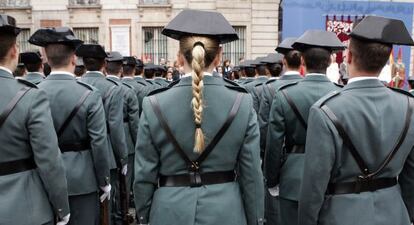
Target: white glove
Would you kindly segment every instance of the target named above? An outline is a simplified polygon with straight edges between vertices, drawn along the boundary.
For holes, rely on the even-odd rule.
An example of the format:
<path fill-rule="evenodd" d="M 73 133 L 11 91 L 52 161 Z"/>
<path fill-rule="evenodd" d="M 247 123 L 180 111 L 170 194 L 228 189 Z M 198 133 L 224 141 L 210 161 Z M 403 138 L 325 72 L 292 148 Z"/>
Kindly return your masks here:
<path fill-rule="evenodd" d="M 70 218 L 70 214 L 69 214 L 64 217 L 63 218 L 61 221 L 57 222 L 57 224 L 55 225 L 64 225 L 68 224 Z"/>
<path fill-rule="evenodd" d="M 279 186 L 276 186 L 272 188 L 268 188 L 268 190 L 270 194 L 272 197 L 276 197 L 279 196 Z"/>
<path fill-rule="evenodd" d="M 111 186 L 109 183 L 107 186 L 101 187 L 99 188 L 105 193 L 100 196 L 100 201 L 102 202 L 106 201 L 104 200 L 106 199 L 110 200 L 110 196 Z"/>
<path fill-rule="evenodd" d="M 126 165 L 128 164 L 124 165 L 121 171 L 122 175 L 126 176 L 128 171 L 128 165 Z"/>

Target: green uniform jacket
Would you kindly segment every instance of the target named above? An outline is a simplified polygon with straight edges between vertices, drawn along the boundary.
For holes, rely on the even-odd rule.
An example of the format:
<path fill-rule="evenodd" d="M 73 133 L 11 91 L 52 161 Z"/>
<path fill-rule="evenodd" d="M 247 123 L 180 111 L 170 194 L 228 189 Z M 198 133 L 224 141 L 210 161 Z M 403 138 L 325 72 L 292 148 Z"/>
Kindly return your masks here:
<path fill-rule="evenodd" d="M 36 72 L 30 72 L 28 73 L 22 78 L 32 83 L 37 85 L 41 83 L 45 78 L 43 74 Z"/>
<path fill-rule="evenodd" d="M 62 157 L 66 170 L 66 175 L 68 183 L 68 191 L 70 196 L 87 194 L 98 191 L 100 187 L 106 186 L 109 182 L 109 152 L 107 142 L 105 116 L 102 101 L 99 92 L 94 88 L 88 85 L 77 82 L 75 77 L 68 74 L 51 74 L 38 86 L 47 93 L 50 104 L 55 130 L 59 130 L 64 122 L 87 90 L 92 91 L 80 108 L 76 115 L 69 124 L 59 139 L 59 144 L 74 144 L 89 140 L 90 142 L 90 149 L 73 149 L 78 152 L 64 152 Z"/>
<path fill-rule="evenodd" d="M 123 123 L 123 92 L 121 86 L 117 83 L 109 80 L 105 78 L 103 74 L 99 72 L 87 72 L 80 80 L 97 88 L 99 91 L 103 100 L 107 123 L 109 147 L 111 152 L 114 154 L 110 154 L 110 168 L 113 169 L 117 167 L 120 168 L 127 163 L 128 154 Z"/>
<path fill-rule="evenodd" d="M 127 145 L 129 155 L 133 155 L 135 152 L 135 147 L 137 139 L 138 126 L 139 122 L 139 105 L 137 97 L 132 86 L 126 83 L 122 83 L 121 79 L 113 77 L 108 78 L 120 84 L 123 90 L 124 94 L 124 105 L 123 109 L 124 121 L 124 127 Z"/>
<path fill-rule="evenodd" d="M 140 122 L 138 142 L 135 159 L 135 182 L 134 186 L 135 200 L 139 222 L 144 224 L 148 222 L 152 225 L 215 225 L 219 224 L 234 225 L 250 225 L 263 224 L 264 208 L 264 193 L 263 178 L 260 166 L 259 145 L 259 133 L 256 116 L 252 108 L 252 98 L 247 94 L 243 94 L 242 104 L 232 124 L 214 150 L 200 167 L 203 172 L 238 170 L 238 178 L 237 182 L 203 186 L 198 188 L 182 187 L 167 187 L 157 188 L 158 179 L 159 175 L 172 175 L 188 173 L 186 164 L 175 150 L 173 145 L 167 137 L 154 113 L 148 99 L 144 99 L 144 107 Z M 191 103 L 192 96 L 191 77 L 186 77 L 167 91 L 155 95 L 161 106 L 162 113 L 179 143 L 193 161 L 199 154 L 193 153 L 194 135 L 195 128 Z M 221 78 L 204 76 L 204 105 L 202 128 L 208 143 L 224 123 L 239 91 L 244 89 L 228 83 Z M 224 86 L 233 86 L 233 90 Z"/>
<path fill-rule="evenodd" d="M 281 91 L 287 91 L 288 96 L 292 99 L 299 111 L 305 121 L 307 121 L 310 108 L 314 103 L 327 94 L 341 88 L 331 82 L 325 75 L 319 74 L 307 75 L 303 80 L 293 85 L 291 84 L 280 88 L 276 94 L 271 107 L 269 119 L 269 127 L 267 136 L 267 140 L 265 162 L 265 173 L 268 187 L 273 187 L 280 183 L 280 197 L 295 201 L 299 200 L 299 195 L 302 178 L 304 163 L 304 154 L 285 154 L 286 147 L 289 149 L 296 145 L 305 145 L 306 139 L 306 129 L 300 122 L 285 98 Z"/>
<path fill-rule="evenodd" d="M 409 225 L 414 218 L 414 153 L 413 149 L 414 141 L 414 118 L 412 118 L 407 135 L 399 150 L 388 166 L 376 178 L 386 178 L 399 177 L 399 185 L 371 192 L 363 192 L 359 194 L 325 195 L 328 183 L 345 182 L 354 182 L 361 173 L 355 160 L 339 135 L 337 129 L 320 108 L 323 102 L 334 112 L 351 139 L 357 150 L 371 171 L 376 170 L 393 148 L 399 138 L 405 122 L 407 107 L 408 94 L 402 94 L 387 88 L 379 80 L 364 80 L 350 83 L 337 95 L 328 100 L 322 99 L 312 107 L 309 117 L 309 127 L 307 132 L 305 170 L 299 204 L 299 224 L 314 225 L 353 225 L 357 224 L 374 225 Z"/>
<path fill-rule="evenodd" d="M 154 80 L 154 82 L 160 86 L 161 87 L 167 87 L 169 85 L 168 81 L 167 81 L 163 78 L 159 77 L 155 77 Z"/>
<path fill-rule="evenodd" d="M 268 123 L 270 108 L 274 97 L 277 90 L 282 86 L 286 84 L 295 82 L 300 80 L 303 78 L 298 74 L 290 75 L 282 75 L 279 79 L 275 80 L 270 80 L 264 84 L 262 95 L 259 108 L 258 117 L 259 124 L 260 130 L 260 134 L 261 142 L 260 140 L 261 150 L 263 154 L 266 146 L 266 139 L 268 128 Z"/>
<path fill-rule="evenodd" d="M 0 152 L 0 163 L 24 159 L 33 156 L 37 166 L 37 170 L 28 170 L 23 172 L 7 175 L 0 176 L 0 224 L 26 225 L 31 224 L 37 225 L 49 222 L 53 222 L 54 214 L 61 218 L 69 213 L 69 205 L 68 201 L 67 184 L 62 159 L 58 147 L 57 139 L 46 94 L 34 85 L 26 81 L 19 81 L 15 80 L 12 74 L 4 70 L 0 69 L 0 110 L 2 113 L 7 104 L 15 97 L 17 92 L 24 87 L 32 88 L 21 99 L 0 128 L 0 142 L 2 145 Z"/>
<path fill-rule="evenodd" d="M 139 105 L 139 114 L 141 114 L 142 110 L 142 103 L 144 96 L 143 92 L 144 92 L 145 87 L 148 85 L 143 78 L 135 77 L 125 77 L 121 80 L 125 83 L 132 86 L 133 87 L 137 97 Z M 137 81 L 138 80 L 140 81 Z"/>
<path fill-rule="evenodd" d="M 244 86 L 248 92 L 252 95 L 253 101 L 253 106 L 257 114 L 259 110 L 259 97 L 261 94 L 263 90 L 261 88 L 257 88 L 257 86 L 267 82 L 269 80 L 267 76 L 259 76 L 253 81 L 245 84 Z"/>

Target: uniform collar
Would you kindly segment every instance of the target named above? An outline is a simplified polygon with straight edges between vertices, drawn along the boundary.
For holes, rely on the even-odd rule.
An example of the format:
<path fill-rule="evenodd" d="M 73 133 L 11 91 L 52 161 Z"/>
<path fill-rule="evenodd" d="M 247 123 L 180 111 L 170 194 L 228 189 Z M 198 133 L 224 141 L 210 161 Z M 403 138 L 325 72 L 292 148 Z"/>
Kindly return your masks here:
<path fill-rule="evenodd" d="M 331 82 L 326 76 L 325 74 L 313 73 L 309 73 L 311 74 L 306 74 L 305 79 L 304 77 L 303 81 L 309 81 L 326 82 Z"/>
<path fill-rule="evenodd" d="M 209 76 L 204 76 L 203 81 L 204 85 L 224 85 L 224 82 L 222 78 L 218 77 L 215 77 L 211 75 Z M 192 84 L 192 80 L 191 76 L 186 76 L 188 77 L 183 77 L 176 86 L 191 86 Z"/>
<path fill-rule="evenodd" d="M 379 80 L 379 78 L 377 77 L 372 77 L 364 76 L 360 76 L 362 77 L 357 77 L 351 78 L 348 80 L 348 84 L 349 84 L 360 81 L 365 80 Z"/>
<path fill-rule="evenodd" d="M 25 75 L 28 76 L 39 76 L 43 78 L 45 78 L 44 74 L 39 72 L 29 72 Z"/>
<path fill-rule="evenodd" d="M 118 76 L 112 75 L 108 75 L 105 77 L 118 80 L 121 80 Z"/>
<path fill-rule="evenodd" d="M 98 71 L 87 71 L 84 76 L 87 77 L 102 77 L 104 78 L 105 76 L 102 72 Z"/>
<path fill-rule="evenodd" d="M 356 89 L 363 88 L 386 88 L 386 86 L 378 79 L 357 79 L 357 80 L 347 84 L 343 89 L 344 90 Z"/>
<path fill-rule="evenodd" d="M 287 71 L 282 75 L 288 75 L 286 76 L 293 75 L 299 75 L 301 74 L 297 71 Z"/>
<path fill-rule="evenodd" d="M 72 73 L 64 71 L 52 71 L 50 74 L 50 76 L 57 75 L 69 75 L 73 77 L 77 77 Z"/>
<path fill-rule="evenodd" d="M 2 70 L 9 73 L 9 74 L 13 75 L 13 72 L 9 69 L 5 67 L 1 66 L 0 65 L 0 70 Z"/>
<path fill-rule="evenodd" d="M 193 74 L 189 73 L 184 75 L 180 78 L 191 77 L 192 75 Z M 204 76 L 213 76 L 211 73 L 205 72 L 204 71 Z"/>

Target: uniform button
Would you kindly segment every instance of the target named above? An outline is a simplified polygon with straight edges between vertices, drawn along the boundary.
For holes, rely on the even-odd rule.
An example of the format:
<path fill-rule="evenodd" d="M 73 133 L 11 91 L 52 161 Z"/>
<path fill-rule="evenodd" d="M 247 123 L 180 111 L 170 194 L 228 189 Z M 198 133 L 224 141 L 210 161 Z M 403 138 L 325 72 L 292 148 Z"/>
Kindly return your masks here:
<path fill-rule="evenodd" d="M 58 209 L 59 212 L 62 212 L 62 209 Z"/>

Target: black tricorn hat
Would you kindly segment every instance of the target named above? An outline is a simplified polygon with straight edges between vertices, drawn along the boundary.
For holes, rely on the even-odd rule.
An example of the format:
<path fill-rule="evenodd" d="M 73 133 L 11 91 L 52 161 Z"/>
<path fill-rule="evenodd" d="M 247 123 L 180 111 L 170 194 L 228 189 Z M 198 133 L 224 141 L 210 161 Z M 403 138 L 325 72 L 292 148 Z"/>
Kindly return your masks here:
<path fill-rule="evenodd" d="M 414 46 L 414 42 L 403 21 L 395 19 L 388 18 L 375 16 L 367 16 L 356 26 L 350 35 L 351 37 L 365 41 L 372 42 L 376 42 L 380 43 L 387 44 L 405 45 Z"/>
<path fill-rule="evenodd" d="M 136 66 L 137 68 L 141 68 L 144 67 L 144 64 L 142 60 L 138 59 L 136 59 Z"/>
<path fill-rule="evenodd" d="M 83 58 L 89 58 L 104 59 L 108 57 L 108 56 L 104 49 L 101 45 L 93 44 L 83 44 L 76 49 L 76 55 Z"/>
<path fill-rule="evenodd" d="M 123 57 L 123 65 L 125 65 L 136 66 L 137 62 L 136 58 L 131 56 L 125 56 L 127 57 Z"/>
<path fill-rule="evenodd" d="M 38 53 L 34 52 L 23 52 L 25 53 L 20 53 L 20 59 L 21 63 L 25 64 L 37 64 L 42 62 L 42 58 L 41 57 Z"/>
<path fill-rule="evenodd" d="M 261 60 L 261 62 L 267 64 L 271 64 L 282 63 L 282 61 L 284 57 L 284 55 L 279 53 L 270 53 L 270 54 Z"/>
<path fill-rule="evenodd" d="M 67 27 L 58 27 L 56 28 L 42 28 L 36 31 L 29 39 L 29 43 L 30 43 L 37 46 L 44 47 L 45 47 L 50 44 L 60 44 L 70 46 L 76 48 L 84 42 L 76 37 L 71 29 Z"/>
<path fill-rule="evenodd" d="M 246 68 L 255 68 L 255 64 L 254 66 L 255 61 L 253 60 L 245 60 L 241 63 L 240 64 L 239 66 L 241 69 Z"/>
<path fill-rule="evenodd" d="M 144 69 L 147 70 L 155 70 L 159 68 L 158 66 L 152 63 L 148 63 L 144 65 Z"/>
<path fill-rule="evenodd" d="M 114 52 L 109 52 L 107 53 L 108 57 L 107 56 L 106 61 L 111 62 L 124 61 L 124 57 L 121 55 L 122 54 L 116 51 L 112 51 Z"/>
<path fill-rule="evenodd" d="M 174 39 L 179 40 L 186 36 L 204 36 L 212 38 L 217 40 L 221 44 L 222 44 L 238 40 L 238 36 L 234 29 L 226 19 L 223 15 L 217 12 L 211 12 L 195 10 L 190 10 L 186 9 L 181 12 L 163 29 L 162 34 Z"/>
<path fill-rule="evenodd" d="M 285 38 L 278 46 L 275 50 L 276 51 L 279 53 L 284 54 L 286 54 L 295 49 L 292 46 L 295 42 L 298 39 L 295 37 L 288 37 L 290 38 Z"/>
<path fill-rule="evenodd" d="M 292 46 L 295 49 L 299 51 L 303 51 L 309 48 L 317 47 L 318 48 L 323 48 L 327 50 L 332 51 L 344 50 L 346 47 L 341 42 L 338 38 L 335 33 L 330 32 L 321 30 L 307 30 L 302 36 L 298 38 Z"/>
<path fill-rule="evenodd" d="M 5 14 L 0 14 L 0 33 L 8 33 L 12 34 L 16 36 L 20 33 L 21 29 L 17 27 L 16 26 L 16 22 L 15 18 Z"/>
<path fill-rule="evenodd" d="M 264 65 L 267 64 L 261 61 L 267 57 L 257 57 L 251 64 L 256 66 L 260 65 Z"/>

